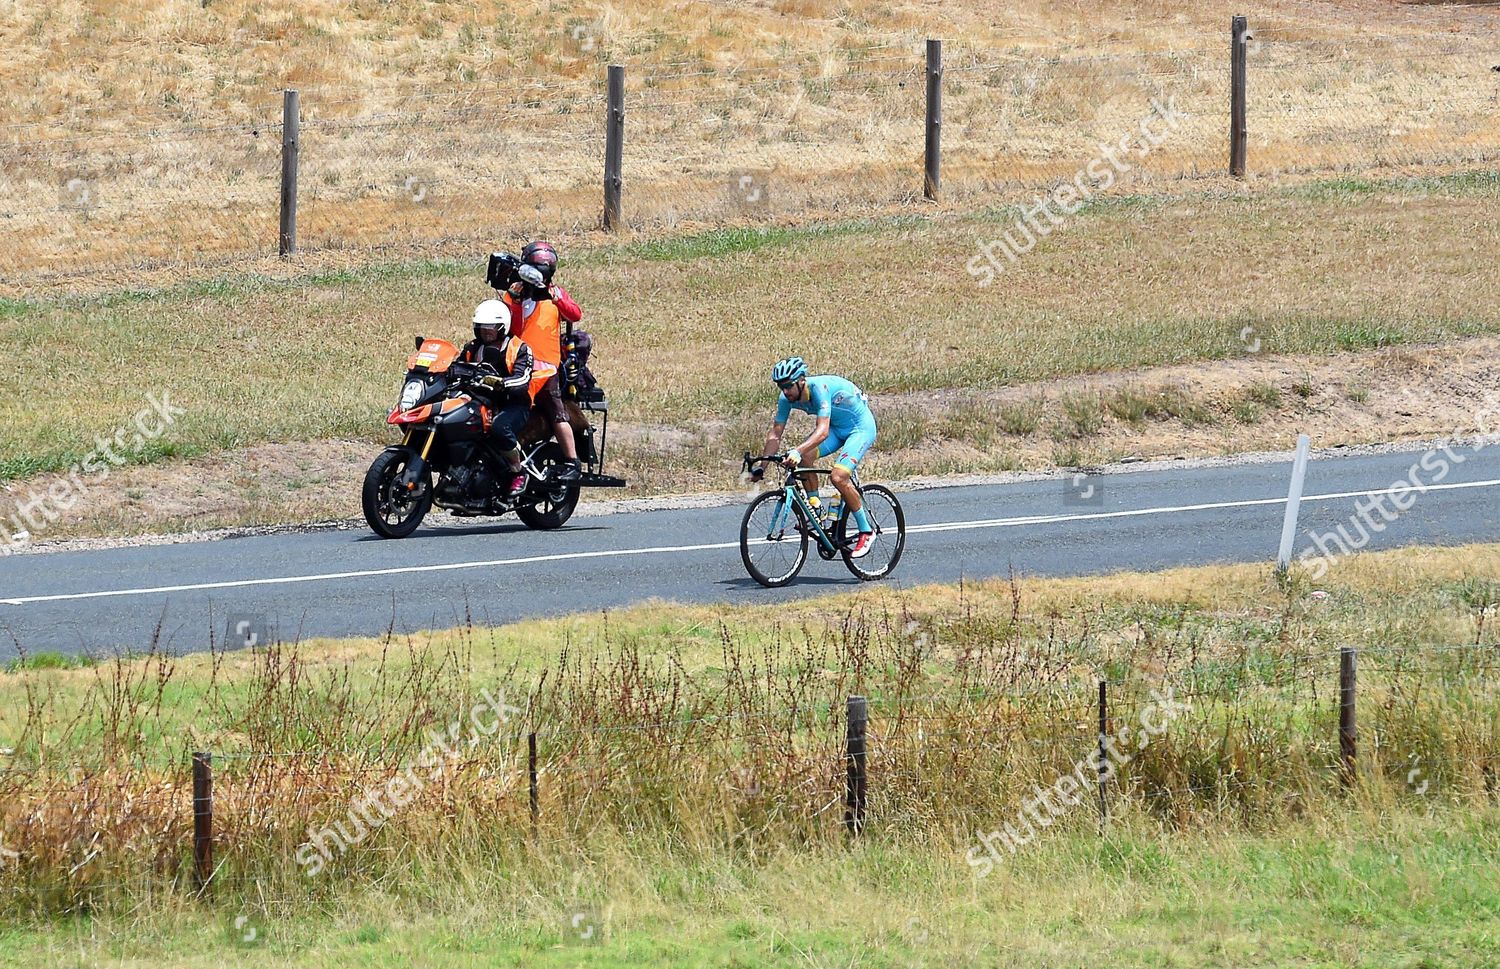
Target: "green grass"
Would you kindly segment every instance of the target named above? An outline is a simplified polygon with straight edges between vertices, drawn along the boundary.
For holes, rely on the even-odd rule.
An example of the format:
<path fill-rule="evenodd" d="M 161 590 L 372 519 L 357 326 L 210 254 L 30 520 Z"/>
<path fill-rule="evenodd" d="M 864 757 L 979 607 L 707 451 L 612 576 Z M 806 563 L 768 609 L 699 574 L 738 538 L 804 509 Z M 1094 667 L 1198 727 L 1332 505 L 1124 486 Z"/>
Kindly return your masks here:
<path fill-rule="evenodd" d="M 31 301 L 4 298 L 0 298 L 0 319 L 5 319 L 22 316 L 36 311 L 37 305 Z"/>
<path fill-rule="evenodd" d="M 1241 424 L 1254 424 L 1259 422 L 1264 415 L 1260 407 L 1252 401 L 1242 400 L 1234 403 L 1231 409 L 1232 416 Z"/>
<path fill-rule="evenodd" d="M 1008 434 L 1022 436 L 1033 434 L 1038 428 L 1043 407 L 1042 401 L 1028 401 L 1022 403 L 1000 405 L 996 411 L 996 421 L 998 426 Z"/>
<path fill-rule="evenodd" d="M 1330 965 L 1357 948 L 1366 965 L 1486 965 L 1500 908 L 1500 822 L 1482 770 L 1500 726 L 1490 666 L 1500 546 L 1364 554 L 1338 564 L 1315 600 L 1300 572 L 1278 587 L 1264 566 L 1207 567 L 1152 574 L 860 592 L 775 606 L 651 607 L 395 641 L 322 642 L 210 655 L 148 655 L 76 669 L 42 657 L 0 675 L 0 830 L 23 857 L 0 874 L 7 915 L 0 937 L 0 965 L 67 964 L 95 959 L 179 966 L 221 965 L 232 953 L 249 965 L 675 965 L 938 964 L 1182 966 Z M 1021 799 L 1094 748 L 1094 677 L 1109 677 L 1114 723 L 1136 723 L 1149 687 L 1171 683 L 1193 706 L 1121 772 L 1104 838 L 1090 799 L 979 880 L 966 856 L 977 835 L 1014 816 Z M 290 860 L 307 831 L 327 823 L 434 729 L 467 710 L 481 686 L 523 703 L 526 717 L 464 755 L 465 764 L 324 873 L 309 880 Z M 181 767 L 186 749 L 214 750 L 218 873 L 213 898 L 194 902 L 179 882 L 188 828 Z M 843 698 L 854 692 L 871 698 L 870 819 L 863 838 L 850 846 L 839 824 Z M 1337 781 L 1336 646 L 1361 648 L 1361 783 L 1347 794 Z M 540 737 L 540 824 L 531 836 L 521 756 L 526 728 Z M 48 815 L 37 797 L 65 790 L 69 811 Z M 258 930 L 255 946 L 231 942 L 236 917 Z M 588 945 L 571 933 L 575 913 L 598 930 Z M 1431 789 L 1412 790 L 1411 765 L 1420 765 Z"/>
<path fill-rule="evenodd" d="M 785 249 L 799 242 L 836 240 L 844 237 L 930 227 L 934 220 L 918 214 L 877 218 L 864 218 L 804 227 L 742 227 L 721 229 L 603 249 L 598 253 L 601 258 L 628 261 L 635 259 L 674 262 L 718 257 L 767 249 Z"/>
<path fill-rule="evenodd" d="M 1133 425 L 1141 425 L 1149 415 L 1151 403 L 1149 394 L 1133 387 L 1125 387 L 1107 396 L 1103 402 L 1109 413 L 1117 419 Z"/>
<path fill-rule="evenodd" d="M 1372 195 L 1396 192 L 1413 195 L 1428 193 L 1461 196 L 1500 197 L 1500 173 L 1492 170 L 1472 170 L 1441 175 L 1389 179 L 1365 177 L 1340 177 L 1315 180 L 1285 189 L 1291 197 L 1319 201 L 1341 199 L 1356 201 Z"/>
<path fill-rule="evenodd" d="M 1251 384 L 1245 391 L 1246 400 L 1267 408 L 1274 408 L 1280 406 L 1282 401 L 1280 389 L 1273 383 L 1261 381 Z"/>
<path fill-rule="evenodd" d="M 969 445 L 982 451 L 990 450 L 996 443 L 998 432 L 1003 430 L 1009 433 L 1029 433 L 1029 431 L 1011 431 L 1004 421 L 997 419 L 995 408 L 982 402 L 972 401 L 962 401 L 951 406 L 936 419 L 941 434 L 944 438 Z M 1016 422 L 1012 421 L 1009 426 L 1016 426 Z"/>
<path fill-rule="evenodd" d="M 660 848 L 560 846 L 537 852 L 518 866 L 476 866 L 457 884 L 433 872 L 310 909 L 285 910 L 273 900 L 243 908 L 164 899 L 129 916 L 88 917 L 0 929 L 0 966 L 92 965 L 92 960 L 171 967 L 249 966 L 600 967 L 742 967 L 999 965 L 1152 969 L 1165 965 L 1243 969 L 1286 966 L 1485 967 L 1492 965 L 1500 896 L 1500 815 L 1436 808 L 1400 814 L 1353 813 L 1341 821 L 1291 823 L 1265 833 L 1174 833 L 1128 818 L 1106 835 L 1065 831 L 1032 845 L 998 873 L 977 882 L 961 858 L 930 845 L 871 843 L 787 853 L 700 855 Z"/>
<path fill-rule="evenodd" d="M 5 672 L 14 673 L 30 670 L 56 670 L 79 669 L 95 665 L 97 661 L 91 657 L 80 655 L 71 655 L 52 652 L 40 652 L 10 661 L 5 667 Z"/>
<path fill-rule="evenodd" d="M 1061 440 L 1078 439 L 1092 436 L 1097 433 L 1102 425 L 1102 415 L 1099 397 L 1087 394 L 1065 396 L 1062 401 L 1063 422 L 1052 430 L 1054 439 Z"/>

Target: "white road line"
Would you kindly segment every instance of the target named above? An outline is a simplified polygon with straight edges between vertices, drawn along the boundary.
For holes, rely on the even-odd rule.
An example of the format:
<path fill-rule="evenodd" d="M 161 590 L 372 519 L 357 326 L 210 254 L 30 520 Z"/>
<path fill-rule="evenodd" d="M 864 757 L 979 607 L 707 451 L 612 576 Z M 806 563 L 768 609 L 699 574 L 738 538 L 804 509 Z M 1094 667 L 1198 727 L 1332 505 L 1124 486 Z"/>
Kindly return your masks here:
<path fill-rule="evenodd" d="M 907 527 L 908 534 L 1012 526 L 1178 513 L 1206 510 L 1286 504 L 1286 499 L 1279 497 L 1148 508 L 1119 511 L 1036 516 L 928 524 Z M 1338 500 L 1361 497 L 1390 496 L 1398 493 L 1395 489 L 1385 488 L 1304 496 L 1302 502 Z M 1430 485 L 1424 491 L 1437 491 L 1500 486 L 1500 478 L 1481 481 Z M 1417 489 L 1408 489 L 1400 493 L 1408 494 Z"/>
<path fill-rule="evenodd" d="M 584 559 L 653 554 L 665 554 L 737 548 L 739 542 L 731 542 L 563 553 L 474 562 L 453 563 L 282 577 L 201 583 L 144 588 L 0 599 L 0 604 L 19 606 L 27 604 L 115 597 L 149 596 L 180 592 L 199 591 L 452 571 Z M 969 530 L 1180 513 L 1209 510 L 1285 504 L 1285 498 L 1266 498 L 1204 503 L 1118 511 L 1018 517 L 935 523 L 909 526 L 908 534 Z M 1387 488 L 1303 496 L 1303 502 L 1324 501 L 1397 494 L 1395 489 Z M 1500 486 L 1500 478 L 1481 481 L 1428 485 L 1424 491 L 1441 491 Z"/>
<path fill-rule="evenodd" d="M 420 573 L 428 573 L 590 558 L 737 548 L 740 543 L 735 542 L 552 554 L 510 559 L 403 567 L 298 576 L 228 581 L 31 597 L 0 599 L 0 604 L 21 605 L 30 603 L 65 601 L 96 598 L 153 595 L 177 592 L 250 587 L 262 585 L 287 584 Z"/>

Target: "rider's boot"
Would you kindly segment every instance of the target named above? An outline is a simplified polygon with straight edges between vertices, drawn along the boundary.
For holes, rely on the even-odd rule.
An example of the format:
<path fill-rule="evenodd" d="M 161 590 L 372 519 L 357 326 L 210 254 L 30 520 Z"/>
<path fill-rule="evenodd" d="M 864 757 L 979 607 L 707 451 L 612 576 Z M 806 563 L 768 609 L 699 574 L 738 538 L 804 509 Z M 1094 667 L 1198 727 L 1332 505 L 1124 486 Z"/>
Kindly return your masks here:
<path fill-rule="evenodd" d="M 556 480 L 563 483 L 570 483 L 578 481 L 581 476 L 581 463 L 575 459 L 565 459 L 556 467 Z"/>
<path fill-rule="evenodd" d="M 520 464 L 521 455 L 518 448 L 505 453 L 505 457 L 510 465 L 507 469 L 510 476 L 508 481 L 507 498 L 516 498 L 525 491 L 527 484 L 527 476 Z"/>

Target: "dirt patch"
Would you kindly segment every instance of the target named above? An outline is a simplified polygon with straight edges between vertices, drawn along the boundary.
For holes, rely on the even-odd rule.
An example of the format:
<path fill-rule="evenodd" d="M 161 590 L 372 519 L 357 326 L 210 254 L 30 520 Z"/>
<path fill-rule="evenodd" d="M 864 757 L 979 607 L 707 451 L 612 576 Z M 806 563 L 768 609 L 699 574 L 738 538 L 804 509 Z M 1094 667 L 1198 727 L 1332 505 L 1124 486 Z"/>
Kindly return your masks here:
<path fill-rule="evenodd" d="M 1006 408 L 1033 405 L 1038 432 L 1006 437 L 1024 467 L 1044 466 L 1055 458 L 1060 446 L 1072 444 L 1107 461 L 1127 456 L 1154 457 L 1191 456 L 1289 447 L 1298 433 L 1310 433 L 1317 447 L 1386 442 L 1429 437 L 1473 428 L 1474 413 L 1488 395 L 1500 393 L 1500 338 L 1483 337 L 1441 345 L 1405 347 L 1319 357 L 1247 355 L 1242 359 L 1156 368 L 1116 374 L 1087 375 L 982 392 L 951 389 L 881 398 L 883 407 L 908 406 L 929 415 L 964 407 Z M 1068 412 L 1096 399 L 1102 411 L 1096 432 L 1076 434 Z M 1121 397 L 1137 398 L 1156 411 L 1133 421 L 1117 415 L 1129 406 Z M 1196 411 L 1185 418 L 1161 414 L 1161 400 L 1171 409 Z"/>
<path fill-rule="evenodd" d="M 1426 439 L 1473 430 L 1476 410 L 1500 387 L 1500 337 L 1482 337 L 1452 343 L 1320 356 L 1247 356 L 1236 360 L 1069 378 L 986 391 L 947 389 L 877 398 L 883 431 L 870 473 L 885 477 L 1088 466 L 1128 460 L 1210 456 L 1288 448 L 1303 431 L 1320 447 Z M 72 511 L 33 533 L 35 542 L 90 536 L 111 536 L 358 519 L 359 482 L 380 445 L 374 441 L 326 440 L 299 444 L 262 444 L 195 460 L 119 469 Z M 630 489 L 588 495 L 597 498 L 724 491 L 737 482 L 738 455 L 756 432 L 743 421 L 694 428 L 620 423 L 612 432 L 610 469 L 631 479 Z M 16 504 L 45 493 L 61 475 L 42 475 L 9 484 L 0 492 L 0 528 L 9 529 Z M 1029 425 L 1006 430 L 1004 414 L 1023 412 Z"/>

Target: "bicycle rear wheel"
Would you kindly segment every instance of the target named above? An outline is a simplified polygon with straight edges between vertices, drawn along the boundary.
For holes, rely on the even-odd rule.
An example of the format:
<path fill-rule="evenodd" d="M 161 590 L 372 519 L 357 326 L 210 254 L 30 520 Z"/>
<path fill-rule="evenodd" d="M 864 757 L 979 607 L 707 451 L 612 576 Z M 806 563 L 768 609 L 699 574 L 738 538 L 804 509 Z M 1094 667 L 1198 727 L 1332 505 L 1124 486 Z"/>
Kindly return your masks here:
<path fill-rule="evenodd" d="M 748 573 L 761 585 L 771 588 L 783 586 L 795 578 L 806 561 L 809 539 L 801 524 L 796 507 L 786 507 L 784 492 L 767 492 L 755 498 L 746 510 L 740 531 L 740 548 L 743 563 Z"/>
<path fill-rule="evenodd" d="M 904 550 L 905 530 L 904 513 L 894 493 L 881 485 L 866 485 L 860 487 L 864 508 L 875 534 L 873 544 L 865 556 L 855 559 L 846 548 L 841 555 L 849 571 L 864 582 L 885 578 L 894 570 Z M 840 537 L 851 535 L 854 529 L 853 517 L 847 506 L 842 513 L 838 527 Z"/>

